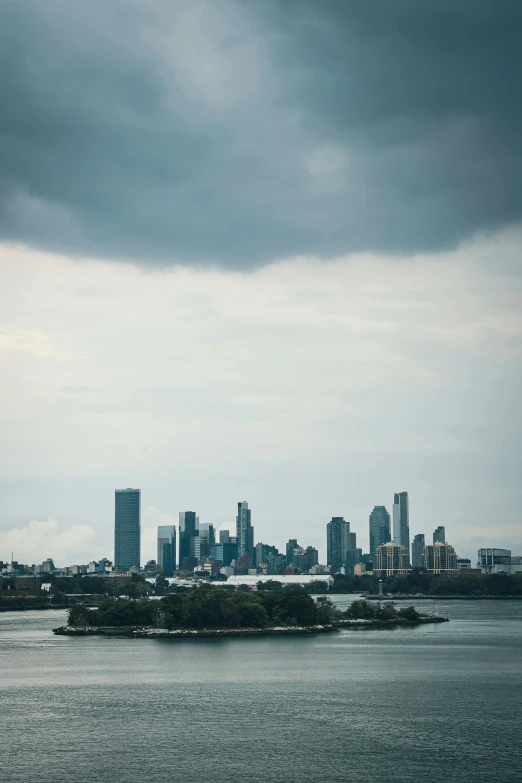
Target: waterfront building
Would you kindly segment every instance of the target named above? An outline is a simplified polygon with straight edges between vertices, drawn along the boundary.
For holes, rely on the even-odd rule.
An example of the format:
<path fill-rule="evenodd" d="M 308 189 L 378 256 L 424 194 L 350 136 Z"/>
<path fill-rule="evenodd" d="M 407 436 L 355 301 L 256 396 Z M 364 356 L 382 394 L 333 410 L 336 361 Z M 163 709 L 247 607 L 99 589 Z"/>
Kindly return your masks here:
<path fill-rule="evenodd" d="M 193 539 L 199 538 L 199 518 L 194 511 L 179 512 L 179 568 L 182 569 L 188 564 L 185 561 L 189 558 L 193 558 L 196 547 Z"/>
<path fill-rule="evenodd" d="M 351 575 L 355 573 L 355 566 L 362 561 L 362 549 L 356 547 L 348 550 L 346 558 L 345 569 L 345 573 Z"/>
<path fill-rule="evenodd" d="M 433 543 L 438 543 L 436 542 L 445 543 L 446 539 L 445 528 L 444 526 L 439 526 L 434 530 L 433 535 Z"/>
<path fill-rule="evenodd" d="M 471 565 L 471 560 L 467 558 L 457 558 L 457 569 L 458 571 L 465 570 L 471 570 L 472 566 Z"/>
<path fill-rule="evenodd" d="M 478 557 L 477 568 L 480 568 L 482 573 L 509 573 L 513 574 L 518 573 L 522 573 L 522 557 L 516 556 L 512 556 L 511 550 L 496 548 L 484 548 L 478 550 Z"/>
<path fill-rule="evenodd" d="M 389 576 L 409 573 L 411 569 L 409 566 L 409 553 L 405 546 L 393 542 L 389 542 L 378 547 L 376 553 L 374 572 L 379 576 Z"/>
<path fill-rule="evenodd" d="M 435 542 L 436 543 L 426 545 L 424 551 L 424 566 L 429 573 L 434 573 L 438 574 L 442 573 L 451 574 L 457 573 L 457 559 L 454 547 L 447 543 Z"/>
<path fill-rule="evenodd" d="M 176 569 L 176 529 L 174 525 L 169 526 L 158 526 L 157 531 L 157 570 L 161 573 L 171 575 Z"/>
<path fill-rule="evenodd" d="M 280 583 L 285 587 L 289 585 L 299 585 L 304 587 L 315 581 L 325 582 L 330 587 L 333 583 L 333 577 L 329 575 L 313 575 L 303 574 L 299 575 L 289 574 L 273 576 L 267 575 L 237 575 L 229 576 L 225 584 L 231 586 L 239 587 L 241 585 L 246 585 L 252 589 L 256 589 L 259 582 L 275 581 Z M 221 585 L 218 581 L 216 585 Z"/>
<path fill-rule="evenodd" d="M 341 517 L 332 517 L 331 521 L 327 525 L 327 563 L 334 570 L 339 570 L 345 566 L 350 539 L 350 524 Z"/>
<path fill-rule="evenodd" d="M 238 559 L 247 556 L 249 565 L 254 563 L 254 531 L 251 522 L 251 511 L 248 507 L 248 502 L 238 502 L 238 511 L 236 519 L 237 540 L 238 550 Z"/>
<path fill-rule="evenodd" d="M 409 524 L 409 501 L 407 492 L 401 492 L 394 495 L 393 516 L 393 540 L 395 544 L 399 544 L 407 549 L 409 558 L 410 545 Z"/>
<path fill-rule="evenodd" d="M 413 568 L 424 568 L 424 558 L 425 538 L 424 534 L 415 534 L 412 545 L 412 553 L 411 564 Z"/>
<path fill-rule="evenodd" d="M 369 529 L 370 551 L 371 557 L 375 556 L 376 551 L 379 546 L 390 541 L 391 537 L 390 526 L 390 515 L 385 506 L 375 506 L 369 517 Z"/>
<path fill-rule="evenodd" d="M 119 571 L 128 571 L 134 567 L 140 568 L 140 540 L 141 536 L 140 521 L 141 493 L 139 489 L 129 488 L 125 489 L 115 490 L 115 568 Z"/>

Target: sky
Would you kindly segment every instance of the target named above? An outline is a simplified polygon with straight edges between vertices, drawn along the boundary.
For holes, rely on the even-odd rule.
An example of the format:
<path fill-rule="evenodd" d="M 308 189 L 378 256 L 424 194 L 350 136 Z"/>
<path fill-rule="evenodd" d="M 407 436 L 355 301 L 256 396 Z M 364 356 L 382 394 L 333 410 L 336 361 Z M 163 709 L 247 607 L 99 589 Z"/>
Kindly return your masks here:
<path fill-rule="evenodd" d="M 288 537 L 318 548 L 324 562 L 326 522 L 333 516 L 345 516 L 366 551 L 369 514 L 374 505 L 392 506 L 394 491 L 410 492 L 410 536 L 444 525 L 459 555 L 475 558 L 478 546 L 505 546 L 522 555 L 521 433 L 522 171 L 520 83 L 522 58 L 518 37 L 522 8 L 508 0 L 429 0 L 296 2 L 117 0 L 86 4 L 77 0 L 0 2 L 0 48 L 2 58 L 0 148 L 0 557 L 38 563 L 51 555 L 60 566 L 112 555 L 115 487 L 142 488 L 142 560 L 155 557 L 155 526 L 177 522 L 179 510 L 196 509 L 202 521 L 233 528 L 238 500 L 249 501 L 256 540 L 283 546 Z"/>

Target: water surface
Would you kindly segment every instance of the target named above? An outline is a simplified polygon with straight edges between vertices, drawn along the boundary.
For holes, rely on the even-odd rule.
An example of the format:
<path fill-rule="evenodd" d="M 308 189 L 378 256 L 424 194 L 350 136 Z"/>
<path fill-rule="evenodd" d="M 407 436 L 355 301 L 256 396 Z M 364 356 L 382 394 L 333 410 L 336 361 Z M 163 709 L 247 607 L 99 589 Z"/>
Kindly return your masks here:
<path fill-rule="evenodd" d="M 397 782 L 436 781 L 512 783 L 521 780 L 522 601 L 420 601 L 417 608 L 451 617 L 451 623 L 407 629 L 347 631 L 313 637 L 277 637 L 172 641 L 90 637 L 54 637 L 50 630 L 65 621 L 65 611 L 0 613 L 0 739 L 4 777 L 12 783 L 31 780 L 165 783 L 170 780 L 197 783 L 233 779 L 288 783 L 311 781 Z M 336 600 L 343 607 L 354 598 L 340 595 Z"/>

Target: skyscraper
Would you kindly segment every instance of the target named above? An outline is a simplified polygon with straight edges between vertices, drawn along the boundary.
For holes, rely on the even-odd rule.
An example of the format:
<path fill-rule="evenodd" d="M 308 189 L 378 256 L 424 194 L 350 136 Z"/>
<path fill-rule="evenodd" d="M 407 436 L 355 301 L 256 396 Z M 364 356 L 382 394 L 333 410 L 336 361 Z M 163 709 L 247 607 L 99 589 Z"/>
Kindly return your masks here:
<path fill-rule="evenodd" d="M 378 546 L 389 542 L 391 538 L 390 527 L 390 514 L 384 506 L 375 506 L 369 517 L 369 528 L 370 554 L 374 556 Z"/>
<path fill-rule="evenodd" d="M 209 523 L 204 523 L 199 526 L 200 552 L 200 560 L 208 559 L 210 552 L 210 547 L 215 544 L 215 529 L 213 524 Z"/>
<path fill-rule="evenodd" d="M 350 527 L 349 523 L 345 521 L 343 517 L 332 517 L 331 521 L 327 525 L 327 564 L 333 568 L 338 570 L 345 565 L 350 542 Z"/>
<path fill-rule="evenodd" d="M 412 545 L 412 557 L 411 562 L 413 568 L 424 568 L 424 556 L 425 538 L 424 534 L 415 534 Z"/>
<path fill-rule="evenodd" d="M 248 502 L 238 502 L 238 513 L 236 518 L 237 532 L 238 558 L 247 555 L 251 564 L 254 562 L 254 531 L 251 522 L 251 511 L 248 507 Z"/>
<path fill-rule="evenodd" d="M 140 489 L 126 488 L 128 489 L 115 490 L 115 570 L 127 571 L 132 567 L 140 567 Z"/>
<path fill-rule="evenodd" d="M 393 542 L 405 547 L 409 554 L 410 548 L 409 523 L 409 513 L 408 492 L 401 492 L 394 495 L 393 516 Z"/>
<path fill-rule="evenodd" d="M 290 539 L 286 544 L 286 562 L 287 566 L 292 566 L 293 554 L 294 550 L 299 547 L 297 539 Z"/>
<path fill-rule="evenodd" d="M 446 539 L 445 528 L 444 526 L 439 526 L 434 530 L 433 535 L 433 543 L 438 543 L 436 542 L 445 543 Z"/>
<path fill-rule="evenodd" d="M 170 574 L 176 570 L 176 530 L 175 526 L 158 526 L 157 531 L 158 538 L 157 541 L 157 565 L 159 573 L 165 573 Z"/>
<path fill-rule="evenodd" d="M 179 567 L 183 569 L 183 561 L 190 556 L 194 557 L 195 549 L 195 542 L 191 540 L 199 536 L 199 519 L 194 511 L 186 511 L 184 512 L 179 512 Z"/>

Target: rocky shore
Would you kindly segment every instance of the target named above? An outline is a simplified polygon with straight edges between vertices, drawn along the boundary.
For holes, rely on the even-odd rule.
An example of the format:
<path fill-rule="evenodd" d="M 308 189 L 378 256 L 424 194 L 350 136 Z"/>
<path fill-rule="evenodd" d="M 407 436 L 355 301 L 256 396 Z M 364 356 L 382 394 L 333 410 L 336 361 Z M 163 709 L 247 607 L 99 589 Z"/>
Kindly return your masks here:
<path fill-rule="evenodd" d="M 246 637 L 304 635 L 335 632 L 341 629 L 386 628 L 397 626 L 408 627 L 431 623 L 446 623 L 449 619 L 433 615 L 425 615 L 415 620 L 396 618 L 388 620 L 368 619 L 341 619 L 332 624 L 305 626 L 285 626 L 261 628 L 181 629 L 170 630 L 158 628 L 129 626 L 97 627 L 75 627 L 66 625 L 52 630 L 55 635 L 80 636 L 94 635 L 105 636 L 124 636 L 132 638 L 161 638 L 166 639 Z"/>
<path fill-rule="evenodd" d="M 247 637 L 299 635 L 336 632 L 337 625 L 328 625 L 298 626 L 287 626 L 263 628 L 243 628 L 235 629 L 231 628 L 217 629 L 178 629 L 172 630 L 144 627 L 92 627 L 86 628 L 82 627 L 62 626 L 52 630 L 55 635 L 81 636 L 90 635 L 123 636 L 134 638 L 164 638 L 175 639 L 184 638 Z"/>

